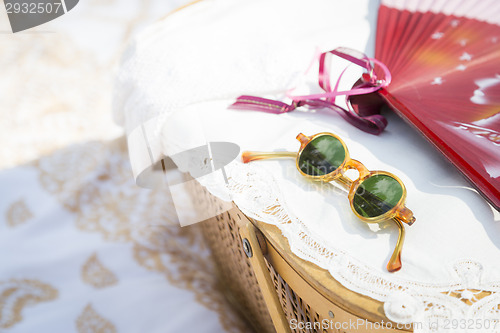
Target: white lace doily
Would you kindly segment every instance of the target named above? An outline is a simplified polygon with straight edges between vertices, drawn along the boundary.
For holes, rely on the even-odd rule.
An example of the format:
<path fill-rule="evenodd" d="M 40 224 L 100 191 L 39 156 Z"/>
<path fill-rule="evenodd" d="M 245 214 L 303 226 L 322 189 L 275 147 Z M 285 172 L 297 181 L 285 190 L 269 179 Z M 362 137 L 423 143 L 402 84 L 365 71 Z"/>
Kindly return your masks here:
<path fill-rule="evenodd" d="M 236 160 L 225 168 L 229 181 L 229 191 L 211 175 L 199 180 L 213 193 L 222 198 L 230 196 L 244 213 L 259 220 L 277 225 L 288 240 L 294 253 L 330 271 L 334 278 L 352 290 L 384 302 L 386 315 L 398 323 L 419 322 L 427 325 L 415 326 L 416 331 L 430 331 L 428 324 L 440 319 L 439 324 L 446 325 L 445 320 L 500 319 L 500 217 L 431 145 L 394 114 L 388 114 L 389 127 L 378 137 L 361 132 L 336 115 L 297 111 L 284 115 L 228 110 L 227 106 L 240 94 L 281 97 L 285 90 L 295 84 L 310 61 L 316 47 L 326 51 L 340 45 L 370 52 L 378 4 L 367 1 L 338 2 L 315 0 L 306 5 L 299 1 L 204 1 L 154 25 L 136 39 L 124 56 L 116 85 L 115 110 L 117 120 L 127 129 L 133 167 L 139 182 L 162 183 L 147 177 L 140 179 L 160 157 L 215 141 L 235 142 L 244 150 L 298 150 L 299 144 L 294 138 L 300 132 L 310 135 L 322 131 L 332 131 L 344 139 L 353 158 L 360 160 L 371 170 L 385 170 L 398 174 L 408 189 L 408 207 L 414 211 L 418 221 L 407 229 L 402 271 L 392 274 L 384 269 L 396 242 L 397 228 L 390 223 L 379 226 L 364 225 L 351 213 L 346 194 L 333 186 L 310 183 L 297 172 L 293 160 L 260 161 L 245 165 Z"/>

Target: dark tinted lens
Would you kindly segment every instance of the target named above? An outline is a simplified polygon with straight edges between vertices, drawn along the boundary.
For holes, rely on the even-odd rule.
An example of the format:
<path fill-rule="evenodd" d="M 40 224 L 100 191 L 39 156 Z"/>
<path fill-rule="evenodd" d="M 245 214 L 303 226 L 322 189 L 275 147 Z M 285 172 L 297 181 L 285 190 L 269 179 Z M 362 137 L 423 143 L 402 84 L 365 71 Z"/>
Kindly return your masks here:
<path fill-rule="evenodd" d="M 328 135 L 321 135 L 306 145 L 301 154 L 299 160 L 299 169 L 306 174 L 313 176 L 316 176 L 328 174 L 336 170 L 344 161 L 346 154 L 345 150 L 341 142 L 335 137 Z"/>
<path fill-rule="evenodd" d="M 355 193 L 353 200 L 353 206 L 357 213 L 365 217 L 374 217 L 382 215 L 397 205 L 397 204 L 403 195 L 403 189 L 400 183 L 392 177 L 387 175 L 372 175 L 360 184 Z"/>

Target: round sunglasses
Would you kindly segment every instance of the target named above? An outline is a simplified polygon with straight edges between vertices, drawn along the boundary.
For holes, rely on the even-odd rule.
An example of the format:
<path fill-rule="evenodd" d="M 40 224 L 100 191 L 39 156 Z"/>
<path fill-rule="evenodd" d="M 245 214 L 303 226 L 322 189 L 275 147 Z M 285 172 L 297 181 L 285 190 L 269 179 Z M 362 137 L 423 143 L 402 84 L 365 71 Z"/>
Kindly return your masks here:
<path fill-rule="evenodd" d="M 295 157 L 297 170 L 303 175 L 313 180 L 327 182 L 336 181 L 349 192 L 348 196 L 351 208 L 355 215 L 366 223 L 379 223 L 391 219 L 395 221 L 399 230 L 399 237 L 392 255 L 387 265 L 387 271 L 392 272 L 398 271 L 402 267 L 401 255 L 405 234 L 403 223 L 411 225 L 416 221 L 411 210 L 405 206 L 407 191 L 401 180 L 393 174 L 385 171 L 370 171 L 360 162 L 350 158 L 348 150 L 345 144 L 337 135 L 324 132 L 309 136 L 299 133 L 297 138 L 301 144 L 299 152 L 260 152 L 246 151 L 242 153 L 242 159 L 244 163 L 263 159 L 287 157 Z M 359 174 L 358 179 L 352 180 L 345 176 L 345 172 L 351 169 L 357 170 Z"/>

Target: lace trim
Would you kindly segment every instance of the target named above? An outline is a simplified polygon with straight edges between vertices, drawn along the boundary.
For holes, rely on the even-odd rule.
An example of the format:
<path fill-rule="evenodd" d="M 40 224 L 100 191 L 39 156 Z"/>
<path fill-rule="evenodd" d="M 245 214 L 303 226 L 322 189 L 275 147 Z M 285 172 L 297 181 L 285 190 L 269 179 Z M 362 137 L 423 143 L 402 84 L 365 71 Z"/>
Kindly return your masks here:
<path fill-rule="evenodd" d="M 480 263 L 470 260 L 461 260 L 453 264 L 456 281 L 446 284 L 421 283 L 394 277 L 387 278 L 339 249 L 332 247 L 326 248 L 318 242 L 319 237 L 300 220 L 291 214 L 284 201 L 274 178 L 257 165 L 233 163 L 225 167 L 228 178 L 228 185 L 224 186 L 240 209 L 248 216 L 277 226 L 288 240 L 293 253 L 328 270 L 335 279 L 353 291 L 373 298 L 383 302 L 386 315 L 392 321 L 403 324 L 412 323 L 422 323 L 421 326 L 414 325 L 415 332 L 439 331 L 445 329 L 446 323 L 450 324 L 450 320 L 456 319 L 462 322 L 479 319 L 492 321 L 490 326 L 483 325 L 483 329 L 489 332 L 500 332 L 500 294 L 500 280 L 495 282 L 481 282 L 483 267 Z M 220 184 L 204 184 L 210 192 L 221 192 Z M 461 326 L 453 331 L 460 332 Z"/>

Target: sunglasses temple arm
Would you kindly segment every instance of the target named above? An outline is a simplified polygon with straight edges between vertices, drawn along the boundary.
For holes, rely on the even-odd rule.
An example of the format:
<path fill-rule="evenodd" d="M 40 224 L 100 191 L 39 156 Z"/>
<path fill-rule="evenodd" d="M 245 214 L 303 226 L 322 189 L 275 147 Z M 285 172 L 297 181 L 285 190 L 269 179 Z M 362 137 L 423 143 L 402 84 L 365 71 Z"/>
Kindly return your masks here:
<path fill-rule="evenodd" d="M 387 265 L 387 270 L 390 272 L 395 272 L 402 268 L 401 258 L 401 254 L 405 236 L 405 229 L 402 223 L 398 218 L 394 218 L 399 230 L 399 234 L 397 242 L 395 248 L 391 257 Z"/>
<path fill-rule="evenodd" d="M 244 151 L 241 155 L 242 160 L 245 164 L 246 163 L 257 160 L 267 159 L 278 158 L 285 158 L 289 157 L 296 158 L 297 154 L 297 152 L 262 152 L 248 151 Z"/>
<path fill-rule="evenodd" d="M 334 179 L 334 181 L 335 181 L 342 186 L 345 190 L 349 191 L 351 189 L 353 182 L 351 179 L 343 175 L 338 176 L 340 177 Z"/>

